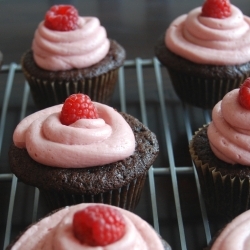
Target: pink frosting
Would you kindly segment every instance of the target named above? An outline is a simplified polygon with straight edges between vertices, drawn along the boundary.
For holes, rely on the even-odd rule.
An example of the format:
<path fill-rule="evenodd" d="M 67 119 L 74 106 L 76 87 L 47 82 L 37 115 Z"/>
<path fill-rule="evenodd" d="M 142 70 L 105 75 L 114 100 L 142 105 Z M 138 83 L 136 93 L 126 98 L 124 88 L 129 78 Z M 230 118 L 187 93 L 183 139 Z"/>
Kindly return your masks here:
<path fill-rule="evenodd" d="M 230 223 L 228 224 L 216 240 L 213 245 L 211 250 L 249 250 L 250 248 L 250 229 L 249 231 L 250 225 L 250 210 L 248 210 L 237 217 Z"/>
<path fill-rule="evenodd" d="M 81 168 L 102 165 L 122 160 L 132 155 L 135 149 L 135 139 L 132 129 L 120 114 L 112 108 L 103 104 L 93 102 L 97 109 L 99 119 L 81 119 L 68 126 L 63 125 L 59 120 L 62 105 L 55 106 L 39 111 L 28 116 L 21 121 L 17 126 L 14 132 L 13 137 L 14 144 L 18 147 L 22 148 L 26 148 L 30 156 L 36 161 L 45 165 L 64 168 Z"/>
<path fill-rule="evenodd" d="M 234 89 L 234 90 L 226 94 L 222 100 L 214 106 L 212 113 L 212 121 L 208 128 L 208 136 L 210 143 L 212 149 L 215 155 L 222 160 L 229 163 L 234 164 L 238 163 L 244 165 L 250 165 L 250 131 L 249 127 L 250 121 L 250 111 L 243 107 L 239 104 L 238 97 L 239 89 Z"/>
<path fill-rule="evenodd" d="M 125 234 L 121 239 L 116 242 L 104 247 L 93 247 L 81 244 L 74 236 L 72 226 L 73 216 L 75 212 L 83 209 L 92 204 L 79 204 L 71 207 L 67 207 L 50 216 L 43 219 L 28 229 L 15 244 L 11 250 L 38 250 L 42 249 L 51 250 L 66 250 L 70 249 L 79 250 L 127 250 L 162 250 L 164 249 L 161 241 L 159 237 L 151 226 L 146 222 L 136 215 L 126 210 L 117 207 L 113 207 L 118 210 L 123 214 L 126 224 Z M 93 204 L 97 206 L 101 204 Z"/>
<path fill-rule="evenodd" d="M 177 18 L 172 22 L 166 32 L 165 39 L 166 46 L 173 52 L 178 55 L 196 63 L 222 65 L 232 65 L 245 63 L 250 61 L 250 18 L 243 15 L 239 9 L 233 5 L 231 5 L 231 9 L 232 13 L 230 17 L 222 19 L 205 17 L 201 15 L 201 7 L 196 8 L 188 13 Z"/>
<path fill-rule="evenodd" d="M 71 31 L 64 32 L 60 31 L 51 30 L 45 27 L 44 20 L 40 23 L 35 33 L 33 41 L 32 48 L 34 55 L 34 59 L 38 66 L 46 70 L 56 71 L 63 70 L 69 70 L 75 68 L 83 68 L 88 67 L 102 60 L 108 53 L 110 45 L 109 39 L 107 37 L 106 31 L 104 27 L 100 25 L 100 21 L 95 17 L 79 17 L 78 25 L 78 29 Z"/>

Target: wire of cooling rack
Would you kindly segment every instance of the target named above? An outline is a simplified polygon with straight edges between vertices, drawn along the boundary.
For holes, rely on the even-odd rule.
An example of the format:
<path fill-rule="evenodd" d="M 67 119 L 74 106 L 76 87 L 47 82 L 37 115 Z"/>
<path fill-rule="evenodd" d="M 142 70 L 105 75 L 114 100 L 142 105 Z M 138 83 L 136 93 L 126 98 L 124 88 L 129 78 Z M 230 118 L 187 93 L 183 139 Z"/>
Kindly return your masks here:
<path fill-rule="evenodd" d="M 121 111 L 127 112 L 126 91 L 126 74 L 128 69 L 133 69 L 135 72 L 138 91 L 139 104 L 142 122 L 148 127 L 148 122 L 147 99 L 145 96 L 145 88 L 146 90 L 144 75 L 145 68 L 149 68 L 153 69 L 155 76 L 154 83 L 156 87 L 158 97 L 157 104 L 160 108 L 160 112 L 164 129 L 163 134 L 166 146 L 166 153 L 168 157 L 168 162 L 166 166 L 151 167 L 148 173 L 148 177 L 149 185 L 153 225 L 156 231 L 160 233 L 161 223 L 158 212 L 160 204 L 157 201 L 156 180 L 155 175 L 170 175 L 172 184 L 175 208 L 179 234 L 180 245 L 182 250 L 188 249 L 187 245 L 186 234 L 183 218 L 178 182 L 178 174 L 190 174 L 194 175 L 195 179 L 201 212 L 206 241 L 209 242 L 211 238 L 210 229 L 207 216 L 200 189 L 198 178 L 193 166 L 176 166 L 169 118 L 166 103 L 166 98 L 164 94 L 164 82 L 162 74 L 162 67 L 156 58 L 146 59 L 137 58 L 133 60 L 127 60 L 119 72 L 119 98 Z M 21 67 L 17 64 L 13 63 L 9 65 L 3 65 L 1 69 L 1 74 L 6 74 L 6 82 L 1 106 L 0 137 L 0 156 L 1 156 L 7 121 L 6 121 L 15 75 L 21 73 Z M 0 166 L 0 182 L 11 182 L 10 191 L 10 197 L 8 207 L 3 247 L 5 248 L 9 243 L 11 238 L 12 225 L 13 221 L 13 210 L 15 206 L 16 195 L 18 187 L 18 181 L 16 177 L 9 172 L 1 173 L 2 163 Z M 182 105 L 182 116 L 184 121 L 187 138 L 189 141 L 192 137 L 192 132 L 189 109 L 184 105 Z M 29 87 L 23 78 L 24 84 L 20 115 L 19 120 L 26 116 L 27 106 L 29 95 Z M 32 221 L 36 221 L 39 201 L 39 190 L 35 189 L 33 205 Z M 204 118 L 207 123 L 211 120 L 208 111 L 203 111 Z"/>

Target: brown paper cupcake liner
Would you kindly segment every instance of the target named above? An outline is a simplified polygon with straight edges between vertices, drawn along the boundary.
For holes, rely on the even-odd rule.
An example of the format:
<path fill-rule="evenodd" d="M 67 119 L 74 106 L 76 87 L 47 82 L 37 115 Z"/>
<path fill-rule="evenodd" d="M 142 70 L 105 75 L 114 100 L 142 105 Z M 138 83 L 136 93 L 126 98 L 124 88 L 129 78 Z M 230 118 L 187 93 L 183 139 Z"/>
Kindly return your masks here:
<path fill-rule="evenodd" d="M 216 169 L 216 166 L 210 167 L 208 163 L 203 163 L 198 157 L 192 146 L 192 140 L 190 146 L 190 154 L 196 169 L 201 187 L 201 191 L 207 208 L 209 212 L 215 213 L 217 215 L 221 215 L 226 218 L 230 220 L 250 208 L 250 181 L 249 176 L 243 179 L 238 177 L 232 177 L 228 174 L 229 175 L 222 175 L 221 172 Z"/>
<path fill-rule="evenodd" d="M 242 83 L 250 74 L 245 76 L 232 79 L 210 78 L 196 76 L 193 74 L 183 73 L 180 68 L 180 71 L 167 68 L 172 82 L 172 85 L 178 97 L 184 102 L 194 106 L 206 109 L 212 109 L 216 103 L 220 101 L 224 96 L 225 94 L 234 89 L 239 87 Z"/>
<path fill-rule="evenodd" d="M 28 82 L 30 87 L 31 92 L 34 102 L 38 109 L 42 109 L 59 104 L 62 104 L 69 95 L 77 93 L 82 93 L 86 94 L 90 97 L 92 101 L 108 104 L 114 92 L 118 77 L 118 72 L 119 68 L 111 70 L 104 74 L 91 78 L 83 78 L 77 81 L 55 81 L 51 82 L 42 80 L 31 75 L 24 70 L 23 71 Z"/>
<path fill-rule="evenodd" d="M 49 191 L 42 189 L 40 189 L 41 194 L 45 199 L 47 203 L 50 210 L 52 210 L 67 206 L 83 203 L 102 203 L 111 205 L 115 206 L 131 211 L 133 211 L 139 202 L 144 185 L 147 173 L 145 173 L 128 184 L 118 189 L 112 190 L 106 192 L 95 194 L 69 194 L 66 192 L 61 192 L 50 190 Z"/>

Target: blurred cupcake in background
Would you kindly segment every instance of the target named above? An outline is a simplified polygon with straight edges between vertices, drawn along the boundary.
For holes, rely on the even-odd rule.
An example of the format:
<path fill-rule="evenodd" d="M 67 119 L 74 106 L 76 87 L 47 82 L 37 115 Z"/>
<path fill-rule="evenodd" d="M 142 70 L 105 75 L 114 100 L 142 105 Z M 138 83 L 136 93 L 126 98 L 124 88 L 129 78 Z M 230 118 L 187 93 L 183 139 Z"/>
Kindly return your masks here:
<path fill-rule="evenodd" d="M 143 250 L 171 250 L 169 244 L 157 234 L 155 230 L 144 220 L 135 214 L 117 207 L 100 204 L 81 204 L 73 206 L 67 207 L 56 211 L 30 226 L 24 231 L 8 246 L 6 250 L 14 249 L 16 250 L 47 249 L 45 250 L 55 249 L 66 250 L 70 249 L 87 250 L 95 249 L 104 250 L 130 250 L 134 249 Z"/>
<path fill-rule="evenodd" d="M 62 103 L 70 94 L 77 93 L 84 93 L 91 97 L 92 101 L 97 101 L 103 103 L 109 103 L 115 88 L 119 69 L 123 64 L 126 54 L 124 48 L 115 41 L 108 38 L 106 30 L 100 23 L 99 19 L 95 17 L 85 17 L 79 16 L 77 11 L 74 6 L 68 5 L 55 5 L 48 10 L 43 21 L 39 24 L 35 33 L 31 49 L 24 53 L 21 60 L 22 70 L 29 84 L 34 101 L 38 109 L 42 109 L 51 106 Z"/>
<path fill-rule="evenodd" d="M 207 109 L 212 109 L 215 104 L 222 99 L 225 94 L 234 88 L 238 88 L 243 81 L 250 75 L 250 18 L 244 15 L 240 9 L 230 3 L 229 0 L 206 0 L 202 7 L 198 7 L 192 10 L 187 14 L 182 15 L 177 18 L 171 23 L 166 32 L 157 42 L 155 46 L 155 55 L 159 60 L 167 69 L 175 91 L 180 100 L 194 106 Z"/>

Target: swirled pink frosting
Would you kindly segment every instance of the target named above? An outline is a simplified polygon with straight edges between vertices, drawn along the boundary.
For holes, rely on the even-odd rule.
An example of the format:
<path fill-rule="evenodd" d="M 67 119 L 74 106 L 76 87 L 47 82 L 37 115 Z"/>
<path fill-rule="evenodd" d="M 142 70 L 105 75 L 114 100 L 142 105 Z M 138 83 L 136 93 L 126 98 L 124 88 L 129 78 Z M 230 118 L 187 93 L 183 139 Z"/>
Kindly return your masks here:
<path fill-rule="evenodd" d="M 250 126 L 249 128 L 250 120 L 250 111 L 240 105 L 238 98 L 239 89 L 234 89 L 234 90 L 226 94 L 222 100 L 214 106 L 212 113 L 212 121 L 209 125 L 208 130 L 208 136 L 211 148 L 216 156 L 222 160 L 229 163 L 234 164 L 250 165 Z"/>
<path fill-rule="evenodd" d="M 22 148 L 26 148 L 31 158 L 38 162 L 48 166 L 66 168 L 81 168 L 102 165 L 122 160 L 132 155 L 135 149 L 135 139 L 132 129 L 120 114 L 112 108 L 103 104 L 93 102 L 97 109 L 99 119 L 81 119 L 68 126 L 63 125 L 59 120 L 62 105 L 58 105 L 39 111 L 28 116 L 21 121 L 17 126 L 14 132 L 13 137 L 14 144 L 18 147 Z"/>
<path fill-rule="evenodd" d="M 74 236 L 72 226 L 73 217 L 74 213 L 87 207 L 94 204 L 79 204 L 71 207 L 67 207 L 43 219 L 28 229 L 15 244 L 11 250 L 38 250 L 42 249 L 51 250 L 66 250 L 70 249 L 79 250 L 127 250 L 162 250 L 164 249 L 161 241 L 159 237 L 150 225 L 135 214 L 117 207 L 113 207 L 120 211 L 124 217 L 126 225 L 125 234 L 121 239 L 111 244 L 104 247 L 93 247 L 81 244 Z"/>
<path fill-rule="evenodd" d="M 110 45 L 109 39 L 107 37 L 106 31 L 104 27 L 100 25 L 99 19 L 95 17 L 79 17 L 78 24 L 78 29 L 66 32 L 51 30 L 44 26 L 44 21 L 41 22 L 36 30 L 32 45 L 33 55 L 34 53 L 34 59 L 38 66 L 46 70 L 54 71 L 65 70 L 69 70 L 75 68 L 83 68 L 88 67 L 102 60 L 108 53 Z"/>
<path fill-rule="evenodd" d="M 250 225 L 250 210 L 248 210 L 237 217 L 228 224 L 227 225 L 216 240 L 213 245 L 211 250 L 249 250 L 250 248 L 250 229 L 249 231 Z"/>
<path fill-rule="evenodd" d="M 233 5 L 231 5 L 231 16 L 223 19 L 212 18 L 201 16 L 201 7 L 196 8 L 188 13 L 177 18 L 172 22 L 166 32 L 165 39 L 166 46 L 174 53 L 193 62 L 202 64 L 229 65 L 242 64 L 250 61 L 250 18 L 243 15 L 241 11 Z"/>

